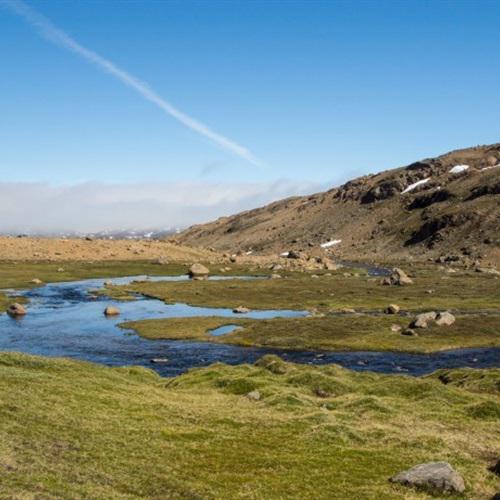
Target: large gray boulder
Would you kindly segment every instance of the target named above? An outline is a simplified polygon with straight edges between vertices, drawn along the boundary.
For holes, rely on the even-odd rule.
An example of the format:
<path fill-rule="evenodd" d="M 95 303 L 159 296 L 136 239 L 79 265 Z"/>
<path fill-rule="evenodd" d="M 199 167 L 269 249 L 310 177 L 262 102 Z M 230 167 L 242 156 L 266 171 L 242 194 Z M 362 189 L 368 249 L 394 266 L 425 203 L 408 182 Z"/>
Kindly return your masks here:
<path fill-rule="evenodd" d="M 462 493 L 465 489 L 463 478 L 453 469 L 449 463 L 445 462 L 430 462 L 417 465 L 408 470 L 398 473 L 390 479 L 391 482 L 413 487 L 440 491 L 441 492 L 455 492 Z"/>

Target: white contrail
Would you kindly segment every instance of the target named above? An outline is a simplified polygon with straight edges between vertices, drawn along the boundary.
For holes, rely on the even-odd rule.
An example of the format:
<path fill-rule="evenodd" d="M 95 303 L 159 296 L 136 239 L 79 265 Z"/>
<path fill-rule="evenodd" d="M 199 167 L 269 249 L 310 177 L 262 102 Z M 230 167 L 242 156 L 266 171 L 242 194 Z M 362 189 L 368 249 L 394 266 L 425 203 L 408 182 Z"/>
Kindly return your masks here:
<path fill-rule="evenodd" d="M 123 70 L 108 60 L 81 45 L 63 31 L 54 26 L 48 19 L 31 8 L 21 0 L 0 0 L 0 4 L 26 20 L 44 38 L 75 53 L 118 79 L 123 83 L 136 91 L 146 99 L 155 104 L 166 113 L 174 118 L 187 127 L 216 143 L 223 148 L 256 165 L 260 165 L 260 161 L 246 148 L 226 137 L 212 130 L 207 126 L 181 111 L 162 98 L 144 82 Z"/>

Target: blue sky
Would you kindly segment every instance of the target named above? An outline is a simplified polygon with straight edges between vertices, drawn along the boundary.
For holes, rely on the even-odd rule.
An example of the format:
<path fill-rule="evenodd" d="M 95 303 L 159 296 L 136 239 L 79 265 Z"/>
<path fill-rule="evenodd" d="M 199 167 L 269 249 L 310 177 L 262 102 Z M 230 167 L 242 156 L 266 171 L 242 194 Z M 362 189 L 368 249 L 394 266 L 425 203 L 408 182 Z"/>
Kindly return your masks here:
<path fill-rule="evenodd" d="M 292 1 L 158 1 L 33 0 L 26 3 L 81 44 L 145 82 L 163 98 L 218 133 L 245 147 L 262 162 L 259 167 L 188 129 L 112 76 L 72 53 L 41 38 L 27 21 L 0 7 L 0 169 L 4 182 L 38 182 L 53 186 L 84 183 L 147 183 L 268 184 L 285 179 L 305 188 L 336 184 L 355 176 L 397 166 L 456 148 L 499 141 L 498 97 L 500 38 L 500 2 L 491 1 L 354 1 L 346 2 Z"/>

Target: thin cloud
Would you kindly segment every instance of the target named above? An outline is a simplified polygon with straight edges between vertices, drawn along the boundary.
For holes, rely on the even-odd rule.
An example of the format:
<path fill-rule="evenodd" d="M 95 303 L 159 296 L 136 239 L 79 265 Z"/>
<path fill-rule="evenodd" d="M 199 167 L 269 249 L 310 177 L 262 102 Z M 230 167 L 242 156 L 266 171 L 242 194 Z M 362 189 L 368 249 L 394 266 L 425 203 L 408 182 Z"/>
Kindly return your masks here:
<path fill-rule="evenodd" d="M 125 229 L 160 229 L 168 227 L 183 227 L 196 223 L 206 222 L 224 215 L 229 215 L 293 195 L 306 194 L 326 189 L 325 185 L 284 180 L 267 183 L 154 183 L 132 184 L 105 184 L 96 182 L 59 186 L 42 183 L 0 183 L 0 233 L 29 233 L 48 234 L 67 231 L 78 232 L 92 232 Z"/>
<path fill-rule="evenodd" d="M 248 149 L 225 136 L 216 132 L 194 118 L 181 111 L 161 97 L 144 82 L 119 67 L 107 59 L 81 45 L 66 33 L 53 25 L 51 21 L 33 9 L 21 0 L 0 0 L 0 5 L 21 17 L 26 21 L 44 38 L 53 43 L 71 51 L 114 77 L 152 103 L 169 115 L 188 128 L 207 138 L 224 149 L 255 165 L 262 164 Z"/>

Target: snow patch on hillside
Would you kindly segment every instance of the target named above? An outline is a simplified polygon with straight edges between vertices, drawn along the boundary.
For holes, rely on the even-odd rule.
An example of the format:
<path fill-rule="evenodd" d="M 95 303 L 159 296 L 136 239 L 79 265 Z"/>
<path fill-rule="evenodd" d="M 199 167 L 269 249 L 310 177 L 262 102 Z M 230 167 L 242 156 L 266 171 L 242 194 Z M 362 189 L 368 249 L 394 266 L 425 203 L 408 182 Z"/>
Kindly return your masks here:
<path fill-rule="evenodd" d="M 320 245 L 321 248 L 327 248 L 340 244 L 342 240 L 338 239 L 340 240 L 332 240 L 327 242 Z"/>
<path fill-rule="evenodd" d="M 424 184 L 428 182 L 431 178 L 429 177 L 424 179 L 423 179 L 416 182 L 410 185 L 400 193 L 403 194 L 407 193 L 413 190 L 419 186 Z"/>
<path fill-rule="evenodd" d="M 462 173 L 466 171 L 470 168 L 468 165 L 456 165 L 449 170 L 449 173 L 453 174 L 457 174 Z"/>

